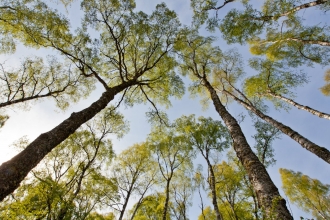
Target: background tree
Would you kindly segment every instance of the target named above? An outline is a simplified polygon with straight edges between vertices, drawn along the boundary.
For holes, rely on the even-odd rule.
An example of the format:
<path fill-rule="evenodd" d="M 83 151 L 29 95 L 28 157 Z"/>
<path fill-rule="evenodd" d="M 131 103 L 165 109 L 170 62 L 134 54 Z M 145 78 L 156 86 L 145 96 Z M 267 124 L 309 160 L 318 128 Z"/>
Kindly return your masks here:
<path fill-rule="evenodd" d="M 107 203 L 114 211 L 118 213 L 118 219 L 123 219 L 125 213 L 127 213 L 129 201 L 133 198 L 137 200 L 133 210 L 131 210 L 132 214 L 130 219 L 134 219 L 134 217 L 141 204 L 144 200 L 144 198 L 153 186 L 157 181 L 156 175 L 157 169 L 157 163 L 152 156 L 150 152 L 146 143 L 136 144 L 130 147 L 119 154 L 115 159 L 111 166 L 111 168 L 108 172 L 108 176 L 111 178 L 118 189 L 118 195 L 115 197 L 113 197 L 106 192 L 104 192 L 107 196 L 109 201 Z"/>
<path fill-rule="evenodd" d="M 181 171 L 181 170 L 177 172 L 171 184 L 172 200 L 171 212 L 174 218 L 174 219 L 181 220 L 189 220 L 188 214 L 189 208 L 192 204 L 192 199 L 195 189 L 195 185 L 194 187 L 192 176 L 192 172 L 186 169 Z"/>
<path fill-rule="evenodd" d="M 254 148 L 255 148 L 257 152 L 256 153 L 259 159 L 265 166 L 266 167 L 268 167 L 275 164 L 276 160 L 274 158 L 274 150 L 272 146 L 273 142 L 277 139 L 279 139 L 281 134 L 280 130 L 267 123 L 261 121 L 257 119 L 254 123 L 254 126 L 257 132 L 256 134 L 252 136 L 255 140 L 255 144 Z"/>
<path fill-rule="evenodd" d="M 310 178 L 310 177 L 299 172 L 295 172 L 291 170 L 283 169 L 279 169 L 282 178 L 283 188 L 284 191 L 289 198 L 292 203 L 297 204 L 301 208 L 307 212 L 310 212 L 317 219 L 328 219 L 330 216 L 330 185 L 324 184 L 319 181 L 320 180 Z"/>
<path fill-rule="evenodd" d="M 102 207 L 104 196 L 100 193 L 100 189 L 106 187 L 108 195 L 115 196 L 117 191 L 117 187 L 114 181 L 108 180 L 106 182 L 102 174 L 106 168 L 107 170 L 114 155 L 111 142 L 107 137 L 110 134 L 116 134 L 121 137 L 127 129 L 127 124 L 123 121 L 123 116 L 114 111 L 114 109 L 108 108 L 100 113 L 94 120 L 86 124 L 50 153 L 41 165 L 32 171 L 32 176 L 26 180 L 22 187 L 2 204 L 0 215 L 5 219 L 28 218 L 45 219 L 85 219 L 92 212 Z M 23 141 L 20 147 L 25 147 Z"/>
<path fill-rule="evenodd" d="M 182 170 L 188 170 L 192 168 L 192 164 L 191 160 L 193 155 L 192 148 L 186 140 L 184 136 L 177 134 L 174 129 L 168 128 L 160 128 L 156 126 L 153 130 L 149 136 L 148 141 L 150 148 L 149 148 L 154 154 L 158 163 L 159 170 L 161 181 L 164 186 L 165 205 L 164 205 L 162 219 L 166 220 L 167 216 L 169 212 L 169 206 L 171 195 L 171 189 L 172 183 L 177 177 L 179 181 L 180 178 L 179 174 L 184 173 Z"/>
<path fill-rule="evenodd" d="M 216 184 L 216 177 L 214 169 L 214 160 L 217 154 L 218 153 L 223 151 L 228 148 L 231 140 L 228 131 L 226 127 L 224 127 L 220 121 L 215 121 L 210 118 L 205 118 L 201 117 L 196 120 L 194 115 L 186 117 L 182 117 L 176 120 L 177 125 L 179 130 L 182 134 L 186 134 L 189 144 L 195 148 L 198 153 L 202 155 L 205 160 L 207 164 L 208 173 L 207 180 L 209 187 L 211 191 L 213 208 L 216 215 L 216 219 L 223 219 L 218 207 Z"/>
<path fill-rule="evenodd" d="M 249 194 L 249 191 L 244 184 L 243 177 L 246 173 L 242 170 L 238 169 L 238 166 L 232 161 L 228 163 L 224 161 L 222 163 L 215 165 L 216 184 L 217 192 L 217 197 L 219 201 L 219 207 L 223 215 L 223 219 L 236 219 L 234 220 L 243 219 L 254 219 L 253 213 L 254 209 L 254 205 Z"/>

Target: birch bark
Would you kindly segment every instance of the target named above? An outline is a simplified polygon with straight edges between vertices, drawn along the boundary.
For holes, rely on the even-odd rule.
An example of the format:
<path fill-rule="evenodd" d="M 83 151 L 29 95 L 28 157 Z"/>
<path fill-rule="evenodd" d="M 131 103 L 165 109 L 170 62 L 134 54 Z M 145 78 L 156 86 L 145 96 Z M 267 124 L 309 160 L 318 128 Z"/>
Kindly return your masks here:
<path fill-rule="evenodd" d="M 227 126 L 231 134 L 232 138 L 234 142 L 234 149 L 240 161 L 249 175 L 249 178 L 257 195 L 258 203 L 265 209 L 267 216 L 271 217 L 275 219 L 280 219 L 284 220 L 288 219 L 292 220 L 293 218 L 290 213 L 286 206 L 286 202 L 280 195 L 277 188 L 272 181 L 268 173 L 263 164 L 259 161 L 258 157 L 254 154 L 247 141 L 238 123 L 234 117 L 227 111 L 225 107 L 221 102 L 218 96 L 216 91 L 205 77 L 201 77 L 203 85 L 208 91 L 210 95 L 216 110 L 219 114 Z"/>
<path fill-rule="evenodd" d="M 288 103 L 296 107 L 296 108 L 304 110 L 311 113 L 312 114 L 317 116 L 321 118 L 324 118 L 330 120 L 330 114 L 324 113 L 309 107 L 310 106 L 305 106 L 298 103 L 294 101 L 293 100 L 280 95 L 275 94 L 271 92 L 270 92 L 266 94 L 270 94 L 268 95 L 275 97 Z"/>
<path fill-rule="evenodd" d="M 227 91 L 223 91 L 231 97 L 240 104 L 244 106 L 247 109 L 251 111 L 259 117 L 265 121 L 266 121 L 283 132 L 285 134 L 297 142 L 304 148 L 313 153 L 317 156 L 324 160 L 325 162 L 330 163 L 330 151 L 327 149 L 316 144 L 312 142 L 289 127 L 277 121 L 269 116 L 264 114 L 259 110 L 257 109 L 252 105 L 240 99 L 234 95 Z"/>

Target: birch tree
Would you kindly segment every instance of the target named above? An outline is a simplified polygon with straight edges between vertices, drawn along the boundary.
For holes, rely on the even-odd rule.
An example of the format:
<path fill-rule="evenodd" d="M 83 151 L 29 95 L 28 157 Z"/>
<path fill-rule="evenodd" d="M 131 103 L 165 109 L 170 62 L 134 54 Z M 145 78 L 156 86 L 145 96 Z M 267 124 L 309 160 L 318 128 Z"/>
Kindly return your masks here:
<path fill-rule="evenodd" d="M 148 141 L 150 145 L 150 149 L 154 154 L 158 162 L 158 166 L 161 180 L 162 184 L 164 187 L 164 194 L 165 198 L 162 219 L 166 220 L 169 212 L 170 211 L 169 207 L 171 195 L 171 189 L 174 182 L 176 178 L 180 178 L 179 174 L 181 173 L 181 170 L 188 170 L 192 168 L 191 156 L 193 156 L 192 152 L 192 148 L 186 140 L 183 135 L 176 134 L 175 130 L 170 128 L 157 128 L 156 126 L 149 136 Z"/>
<path fill-rule="evenodd" d="M 179 130 L 182 134 L 186 134 L 188 141 L 205 160 L 206 162 L 208 171 L 207 180 L 208 185 L 211 192 L 212 203 L 216 218 L 218 220 L 224 219 L 218 207 L 216 181 L 215 167 L 214 160 L 218 154 L 228 148 L 231 142 L 228 130 L 224 127 L 220 121 L 215 121 L 210 118 L 199 117 L 197 121 L 192 114 L 191 116 L 187 117 L 182 117 L 176 120 L 177 125 Z"/>
<path fill-rule="evenodd" d="M 246 140 L 246 139 L 237 121 L 228 111 L 220 100 L 216 90 L 211 84 L 212 76 L 210 75 L 215 68 L 223 63 L 223 53 L 218 47 L 212 47 L 212 38 L 206 38 L 198 36 L 196 33 L 192 33 L 184 35 L 188 37 L 182 39 L 181 44 L 177 46 L 180 56 L 182 60 L 181 71 L 183 75 L 189 75 L 194 83 L 192 90 L 198 93 L 205 93 L 206 91 L 219 115 L 227 126 L 234 143 L 233 144 L 236 154 L 246 171 L 257 195 L 259 203 L 265 210 L 268 216 L 271 216 L 274 211 L 275 218 L 288 219 L 293 219 L 285 204 L 285 200 L 280 195 L 277 188 L 272 181 L 264 166 L 253 152 Z M 275 207 L 272 206 L 276 203 Z"/>
<path fill-rule="evenodd" d="M 157 182 L 156 174 L 157 170 L 157 162 L 153 158 L 145 142 L 141 144 L 136 144 L 123 151 L 114 161 L 110 168 L 107 175 L 111 178 L 118 189 L 118 195 L 114 197 L 108 195 L 108 200 L 107 205 L 114 210 L 115 213 L 118 213 L 118 219 L 123 219 L 128 212 L 128 204 L 134 197 L 137 201 L 137 202 L 131 214 L 130 219 L 134 219 L 137 211 L 140 207 L 142 202 L 151 189 Z M 107 196 L 108 193 L 104 192 Z"/>

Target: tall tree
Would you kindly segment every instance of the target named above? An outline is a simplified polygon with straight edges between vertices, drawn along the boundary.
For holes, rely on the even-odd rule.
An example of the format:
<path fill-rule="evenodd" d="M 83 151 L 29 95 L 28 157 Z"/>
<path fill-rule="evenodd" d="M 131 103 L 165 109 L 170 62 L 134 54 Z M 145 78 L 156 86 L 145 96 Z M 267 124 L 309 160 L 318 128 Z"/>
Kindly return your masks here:
<path fill-rule="evenodd" d="M 150 152 L 146 143 L 136 144 L 130 147 L 119 154 L 115 159 L 110 168 L 108 172 L 110 177 L 118 188 L 118 197 L 112 197 L 109 195 L 109 200 L 108 204 L 115 212 L 119 213 L 118 219 L 123 219 L 125 214 L 127 213 L 129 201 L 133 198 L 138 199 L 131 216 L 130 219 L 134 219 L 135 215 L 146 195 L 150 190 L 153 185 L 157 182 L 156 174 L 157 170 L 157 163 L 152 156 Z M 107 194 L 106 192 L 103 193 Z"/>
<path fill-rule="evenodd" d="M 105 91 L 99 99 L 81 111 L 72 113 L 70 117 L 51 130 L 41 135 L 33 141 L 20 153 L 8 162 L 3 163 L 0 167 L 0 200 L 15 190 L 30 170 L 38 164 L 49 152 L 73 133 L 77 128 L 90 119 L 107 106 L 117 94 L 122 94 L 122 98 L 127 104 L 152 102 L 152 104 L 158 103 L 169 105 L 169 96 L 181 96 L 184 90 L 181 79 L 172 71 L 175 66 L 175 61 L 170 52 L 176 39 L 176 35 L 180 24 L 174 12 L 169 10 L 164 4 L 159 4 L 151 15 L 140 12 L 134 12 L 135 3 L 131 1 L 82 1 L 82 9 L 85 14 L 82 26 L 75 35 L 68 33 L 63 34 L 60 26 L 53 27 L 53 23 L 58 20 L 50 18 L 44 19 L 38 14 L 33 14 L 34 18 L 23 24 L 11 22 L 3 27 L 12 33 L 16 31 L 25 35 L 17 35 L 27 42 L 28 40 L 41 47 L 50 47 L 58 51 L 80 70 L 80 74 L 86 77 L 93 77 L 104 87 Z M 87 30 L 94 30 L 101 35 L 94 42 L 87 33 Z M 67 20 L 59 19 L 67 28 Z M 11 13 L 11 9 L 4 6 L 1 10 L 5 9 Z M 38 26 L 40 19 L 45 26 Z M 37 11 L 37 6 L 30 10 Z M 54 16 L 60 17 L 53 11 Z M 26 34 L 30 38 L 23 38 Z M 24 11 L 28 17 L 28 11 Z M 50 20 L 50 23 L 44 22 Z"/>
<path fill-rule="evenodd" d="M 161 179 L 165 186 L 164 187 L 165 204 L 164 205 L 162 219 L 166 220 L 169 210 L 170 198 L 172 182 L 175 178 L 179 178 L 178 176 L 181 172 L 181 170 L 190 169 L 192 166 L 191 159 L 193 155 L 192 147 L 186 140 L 184 136 L 176 133 L 174 129 L 168 128 L 160 128 L 156 126 L 153 130 L 149 136 L 148 141 L 150 145 L 150 149 L 154 153 L 157 160 Z"/>
<path fill-rule="evenodd" d="M 202 156 L 205 160 L 207 164 L 208 172 L 207 182 L 211 191 L 213 208 L 216 215 L 216 219 L 219 220 L 224 219 L 218 207 L 217 195 L 216 182 L 216 176 L 212 160 L 212 156 L 224 150 L 229 147 L 231 141 L 230 136 L 226 127 L 222 125 L 221 121 L 215 121 L 210 118 L 199 117 L 197 121 L 193 115 L 186 117 L 182 117 L 176 121 L 178 127 L 177 129 L 182 133 L 187 135 L 187 140 Z"/>
<path fill-rule="evenodd" d="M 321 183 L 318 179 L 313 179 L 306 175 L 304 175 L 300 172 L 295 172 L 291 170 L 284 169 L 280 169 L 279 171 L 281 175 L 283 185 L 283 189 L 285 193 L 289 198 L 291 202 L 298 205 L 302 209 L 307 212 L 311 213 L 317 219 L 330 219 L 330 185 Z"/>
<path fill-rule="evenodd" d="M 277 188 L 272 181 L 264 166 L 253 152 L 246 140 L 246 139 L 237 121 L 227 110 L 221 101 L 215 89 L 211 83 L 212 76 L 211 75 L 212 71 L 220 65 L 224 65 L 233 70 L 237 69 L 237 63 L 226 62 L 225 57 L 219 48 L 211 46 L 212 38 L 206 38 L 198 36 L 196 33 L 186 33 L 187 37 L 183 39 L 177 47 L 183 62 L 181 66 L 181 72 L 185 75 L 189 74 L 195 84 L 193 85 L 192 90 L 202 93 L 206 90 L 212 101 L 216 110 L 228 128 L 234 143 L 233 143 L 236 154 L 249 176 L 249 178 L 257 195 L 259 203 L 265 210 L 268 216 L 272 216 L 274 213 L 274 217 L 278 219 L 293 219 L 287 208 L 285 200 L 280 195 Z"/>

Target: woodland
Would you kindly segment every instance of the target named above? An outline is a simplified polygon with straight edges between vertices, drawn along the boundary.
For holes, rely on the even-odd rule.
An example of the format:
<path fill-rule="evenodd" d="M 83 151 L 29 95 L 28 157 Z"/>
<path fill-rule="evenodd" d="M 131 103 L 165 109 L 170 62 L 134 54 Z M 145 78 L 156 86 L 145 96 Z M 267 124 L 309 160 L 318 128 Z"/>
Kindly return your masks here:
<path fill-rule="evenodd" d="M 302 126 L 291 126 L 290 115 L 284 120 L 277 119 L 279 115 L 301 112 L 317 120 L 330 120 L 329 104 L 322 102 L 323 109 L 307 106 L 310 100 L 300 96 L 297 90 L 311 87 L 311 78 L 322 77 L 322 86 L 312 88 L 318 94 L 315 99 L 330 100 L 330 33 L 329 18 L 330 2 L 326 0 L 307 1 L 303 0 L 190 0 L 185 10 L 191 12 L 190 23 L 183 23 L 182 16 L 165 2 L 157 4 L 150 13 L 142 11 L 147 1 L 121 0 L 1 0 L 0 5 L 0 55 L 0 104 L 0 135 L 13 118 L 12 109 L 33 110 L 33 106 L 43 102 L 52 102 L 58 112 L 66 112 L 67 116 L 49 130 L 44 130 L 34 139 L 20 138 L 13 144 L 20 153 L 0 165 L 0 219 L 49 219 L 124 220 L 171 219 L 226 220 L 297 219 L 290 206 L 298 207 L 303 214 L 299 219 L 330 219 L 330 185 L 313 177 L 287 167 L 279 168 L 282 185 L 275 184 L 270 170 L 281 158 L 277 156 L 275 145 L 282 137 L 295 146 L 292 158 L 298 158 L 301 164 L 309 164 L 314 173 L 320 172 L 320 168 L 307 158 L 298 155 L 304 151 L 327 168 L 330 162 L 330 148 L 313 135 L 317 130 L 309 134 L 300 129 L 309 126 L 302 117 Z M 143 140 L 126 146 L 119 151 L 115 150 L 117 139 L 125 140 L 131 126 L 123 107 L 139 112 L 141 106 L 148 106 L 140 129 L 149 129 Z M 203 109 L 213 112 L 212 118 L 195 113 L 174 118 L 170 116 L 171 109 L 179 111 L 176 100 L 182 100 L 187 95 Z M 42 56 L 20 56 L 20 61 L 10 66 L 9 57 L 22 55 L 21 50 L 43 51 Z M 79 104 L 95 95 L 94 91 L 101 91 L 96 99 L 81 109 Z M 319 130 L 330 130 L 320 125 Z M 254 132 L 252 137 L 245 127 Z M 137 9 L 138 2 L 143 7 Z M 71 109 L 78 105 L 78 110 Z"/>

